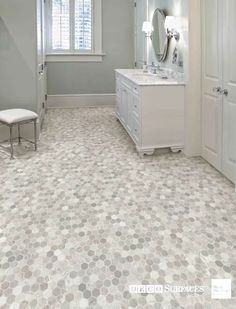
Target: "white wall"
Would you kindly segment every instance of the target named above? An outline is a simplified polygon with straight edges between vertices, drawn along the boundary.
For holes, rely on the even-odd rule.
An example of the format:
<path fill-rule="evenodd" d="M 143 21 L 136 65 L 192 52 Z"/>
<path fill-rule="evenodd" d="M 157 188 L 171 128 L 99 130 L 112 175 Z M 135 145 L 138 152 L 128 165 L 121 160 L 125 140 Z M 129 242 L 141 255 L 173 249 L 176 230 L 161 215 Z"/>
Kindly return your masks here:
<path fill-rule="evenodd" d="M 185 99 L 185 145 L 186 143 L 185 152 L 187 156 L 201 155 L 201 108 L 202 104 L 201 91 L 201 25 L 201 1 L 189 0 L 189 7 L 188 11 L 189 21 L 189 40 L 187 52 L 188 63 L 187 64 L 187 71 L 188 75 L 186 88 Z"/>
<path fill-rule="evenodd" d="M 36 78 L 36 5 L 35 1 L 29 0 L 0 0 L 0 109 L 15 108 L 27 108 L 36 111 Z"/>

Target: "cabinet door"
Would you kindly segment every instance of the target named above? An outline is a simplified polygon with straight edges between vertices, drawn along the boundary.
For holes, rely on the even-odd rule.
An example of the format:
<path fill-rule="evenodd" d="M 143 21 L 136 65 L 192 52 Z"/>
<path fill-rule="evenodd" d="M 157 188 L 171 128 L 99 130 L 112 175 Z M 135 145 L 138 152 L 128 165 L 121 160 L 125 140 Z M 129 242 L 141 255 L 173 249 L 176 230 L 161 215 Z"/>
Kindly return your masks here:
<path fill-rule="evenodd" d="M 120 108 L 120 119 L 124 126 L 126 126 L 127 122 L 127 105 L 128 95 L 127 90 L 121 83 L 120 91 L 121 89 L 121 93 Z"/>
<path fill-rule="evenodd" d="M 203 48 L 202 52 L 203 56 L 203 81 L 202 114 L 202 153 L 203 157 L 219 170 L 221 170 L 222 152 L 222 95 L 217 90 L 217 88 L 222 86 L 222 0 L 202 0 L 202 28 Z"/>
<path fill-rule="evenodd" d="M 131 134 L 134 141 L 136 145 L 140 146 L 141 137 L 139 136 L 141 135 L 140 128 L 140 123 L 138 119 L 137 120 L 136 115 L 134 112 L 131 117 L 132 125 L 132 130 Z"/>
<path fill-rule="evenodd" d="M 120 115 L 121 103 L 121 99 L 120 92 L 121 92 L 119 79 L 116 79 L 116 113 L 118 118 L 120 119 Z"/>
<path fill-rule="evenodd" d="M 134 94 L 133 97 L 133 111 L 132 111 L 135 116 L 139 121 L 140 117 L 140 97 L 138 95 Z"/>
<path fill-rule="evenodd" d="M 128 89 L 127 90 L 127 102 L 126 100 L 127 108 L 127 122 L 126 124 L 127 130 L 130 134 L 132 130 L 132 121 L 133 105 L 133 95 L 132 90 Z"/>
<path fill-rule="evenodd" d="M 120 97 L 116 97 L 116 114 L 119 119 L 120 119 L 120 108 L 121 106 Z"/>
<path fill-rule="evenodd" d="M 223 96 L 223 148 L 222 171 L 229 179 L 235 182 L 236 158 L 236 37 L 235 33 L 236 25 L 236 0 L 224 0 L 224 6 L 223 11 L 224 19 L 224 34 L 223 32 L 224 42 L 224 85 L 223 85 L 227 92 Z"/>

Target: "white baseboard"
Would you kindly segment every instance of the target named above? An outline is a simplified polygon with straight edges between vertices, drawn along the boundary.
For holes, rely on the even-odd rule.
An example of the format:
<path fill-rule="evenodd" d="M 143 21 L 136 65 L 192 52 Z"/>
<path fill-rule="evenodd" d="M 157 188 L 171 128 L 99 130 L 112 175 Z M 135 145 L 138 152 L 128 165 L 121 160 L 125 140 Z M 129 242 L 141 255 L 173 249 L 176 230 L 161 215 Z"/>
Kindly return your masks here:
<path fill-rule="evenodd" d="M 69 108 L 88 107 L 109 106 L 114 106 L 115 104 L 115 94 L 76 94 L 74 95 L 50 95 L 48 96 L 47 107 L 50 108 Z"/>

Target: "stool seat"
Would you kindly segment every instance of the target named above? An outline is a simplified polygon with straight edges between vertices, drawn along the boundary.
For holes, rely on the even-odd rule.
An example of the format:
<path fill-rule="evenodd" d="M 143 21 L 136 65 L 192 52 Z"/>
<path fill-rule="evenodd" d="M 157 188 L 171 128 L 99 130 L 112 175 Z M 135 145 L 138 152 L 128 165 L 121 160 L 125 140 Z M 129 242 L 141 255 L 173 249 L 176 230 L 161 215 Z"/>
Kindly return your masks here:
<path fill-rule="evenodd" d="M 10 109 L 6 110 L 0 111 L 0 122 L 3 122 L 9 125 L 11 124 L 18 123 L 23 121 L 32 120 L 36 119 L 38 116 L 36 113 L 25 109 Z"/>
<path fill-rule="evenodd" d="M 14 141 L 13 134 L 13 128 L 14 126 L 18 126 L 18 143 L 21 144 L 21 140 L 25 140 L 34 144 L 35 146 L 35 151 L 37 151 L 37 121 L 38 115 L 34 112 L 24 109 L 7 109 L 9 110 L 4 110 L 0 111 L 0 123 L 9 127 L 10 133 L 10 147 L 11 159 L 13 159 L 13 139 Z M 34 142 L 26 139 L 22 137 L 20 131 L 21 125 L 26 124 L 31 122 L 35 123 L 34 124 Z"/>

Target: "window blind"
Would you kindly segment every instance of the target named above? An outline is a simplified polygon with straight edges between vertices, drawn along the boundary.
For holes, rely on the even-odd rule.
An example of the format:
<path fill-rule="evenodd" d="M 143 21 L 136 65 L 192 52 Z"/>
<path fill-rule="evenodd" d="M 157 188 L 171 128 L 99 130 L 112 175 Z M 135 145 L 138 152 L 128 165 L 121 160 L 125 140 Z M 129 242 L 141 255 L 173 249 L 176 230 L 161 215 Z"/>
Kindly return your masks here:
<path fill-rule="evenodd" d="M 70 0 L 52 0 L 52 49 L 70 50 Z"/>
<path fill-rule="evenodd" d="M 52 50 L 64 50 L 71 51 L 78 50 L 91 51 L 92 49 L 92 7 L 92 0 L 52 0 Z"/>
<path fill-rule="evenodd" d="M 75 40 L 75 49 L 86 50 L 91 50 L 92 48 L 92 0 L 75 0 L 75 36 L 74 34 Z"/>

